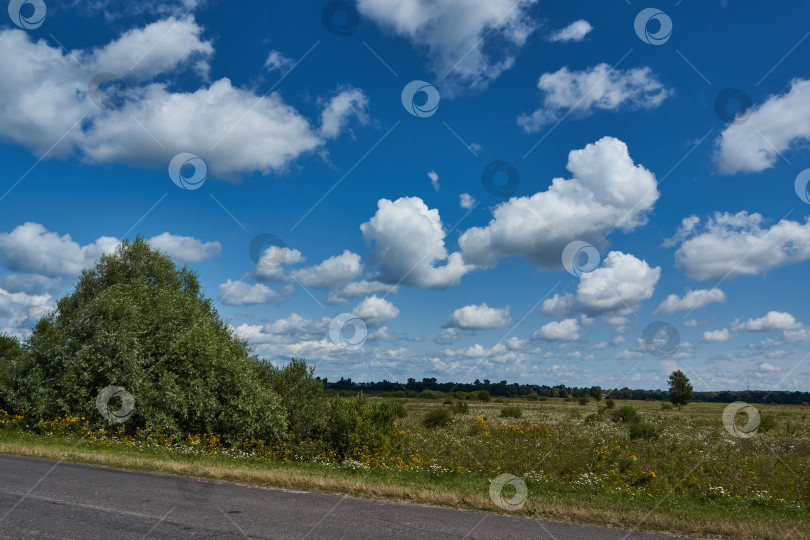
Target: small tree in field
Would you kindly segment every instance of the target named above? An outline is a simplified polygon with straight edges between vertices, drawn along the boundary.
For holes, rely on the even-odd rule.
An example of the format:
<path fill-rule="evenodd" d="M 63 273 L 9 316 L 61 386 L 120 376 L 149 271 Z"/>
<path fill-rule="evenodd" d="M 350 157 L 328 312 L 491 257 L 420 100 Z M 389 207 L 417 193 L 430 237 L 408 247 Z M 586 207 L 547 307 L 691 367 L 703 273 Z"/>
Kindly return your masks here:
<path fill-rule="evenodd" d="M 670 400 L 679 410 L 693 399 L 693 388 L 688 378 L 680 369 L 672 372 L 668 380 L 670 388 Z"/>
<path fill-rule="evenodd" d="M 602 390 L 600 386 L 593 386 L 590 392 L 595 401 L 598 402 L 602 399 Z"/>

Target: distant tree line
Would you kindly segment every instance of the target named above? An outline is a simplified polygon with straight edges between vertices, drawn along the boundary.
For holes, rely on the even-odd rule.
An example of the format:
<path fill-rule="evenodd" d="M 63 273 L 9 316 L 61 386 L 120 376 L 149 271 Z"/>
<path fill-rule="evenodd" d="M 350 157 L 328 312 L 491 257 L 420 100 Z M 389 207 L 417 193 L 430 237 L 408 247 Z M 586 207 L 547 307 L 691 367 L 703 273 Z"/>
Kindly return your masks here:
<path fill-rule="evenodd" d="M 585 387 L 570 387 L 563 385 L 550 386 L 546 385 L 509 383 L 505 380 L 494 382 L 487 379 L 481 380 L 477 379 L 470 383 L 438 382 L 436 378 L 424 378 L 420 381 L 409 377 L 405 383 L 384 380 L 377 382 L 353 382 L 351 378 L 341 378 L 336 381 L 331 381 L 326 378 L 321 379 L 325 388 L 337 391 L 361 391 L 367 394 L 378 394 L 403 391 L 407 397 L 415 397 L 424 390 L 447 392 L 472 392 L 487 390 L 492 396 L 507 397 L 515 397 L 533 394 L 548 397 L 570 397 L 574 398 L 603 396 L 615 399 L 659 401 L 670 401 L 670 390 L 631 389 L 627 387 L 619 389 L 603 389 L 599 386 Z M 735 391 L 726 390 L 717 392 L 694 392 L 692 402 L 709 402 L 730 403 L 736 401 L 751 403 L 801 404 L 810 402 L 810 392 L 753 390 Z"/>

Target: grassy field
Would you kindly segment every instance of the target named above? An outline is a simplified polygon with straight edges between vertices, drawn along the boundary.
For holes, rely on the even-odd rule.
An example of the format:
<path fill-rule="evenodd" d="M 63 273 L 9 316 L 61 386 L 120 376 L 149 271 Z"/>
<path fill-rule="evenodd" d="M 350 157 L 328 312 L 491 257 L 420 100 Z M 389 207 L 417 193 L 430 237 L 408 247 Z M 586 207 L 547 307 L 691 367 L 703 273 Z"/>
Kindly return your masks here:
<path fill-rule="evenodd" d="M 179 442 L 163 437 L 158 430 L 128 438 L 110 432 L 84 431 L 81 419 L 65 419 L 36 436 L 7 416 L 0 434 L 0 452 L 5 453 L 237 481 L 251 484 L 344 493 L 573 522 L 704 537 L 746 538 L 810 538 L 810 406 L 760 405 L 761 429 L 751 438 L 730 436 L 721 422 L 725 404 L 692 403 L 682 411 L 662 409 L 660 402 L 617 401 L 613 410 L 591 400 L 585 405 L 561 399 L 534 401 L 515 398 L 500 402 L 459 401 L 470 408 L 450 416 L 451 423 L 427 428 L 422 419 L 433 410 L 452 408 L 441 400 L 405 400 L 408 416 L 398 422 L 397 431 L 378 449 L 356 448 L 350 459 L 341 460 L 321 451 L 317 440 L 304 445 L 276 444 L 236 450 L 224 448 L 214 436 Z M 490 481 L 502 474 L 518 476 L 511 485 L 526 484 L 526 499 L 510 485 L 492 497 Z M 637 410 L 640 420 L 631 423 L 612 418 L 625 405 Z M 513 503 L 510 511 L 496 505 L 498 495 Z M 510 417 L 501 416 L 505 407 L 517 407 Z"/>

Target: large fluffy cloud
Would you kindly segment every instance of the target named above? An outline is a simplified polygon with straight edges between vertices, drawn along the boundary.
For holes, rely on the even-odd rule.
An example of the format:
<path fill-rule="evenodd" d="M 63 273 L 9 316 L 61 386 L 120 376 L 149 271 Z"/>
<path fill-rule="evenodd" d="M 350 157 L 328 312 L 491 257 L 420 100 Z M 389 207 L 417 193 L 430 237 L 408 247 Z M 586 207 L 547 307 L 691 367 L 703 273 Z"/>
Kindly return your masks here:
<path fill-rule="evenodd" d="M 83 269 L 92 265 L 101 255 L 113 252 L 119 242 L 116 238 L 102 236 L 90 243 L 83 246 L 73 240 L 69 234 L 62 235 L 49 231 L 41 224 L 29 222 L 17 227 L 10 233 L 0 233 L 0 260 L 7 269 L 27 275 L 26 279 L 34 279 L 38 277 L 77 276 Z M 220 242 L 204 242 L 195 238 L 182 236 L 165 232 L 148 240 L 153 247 L 159 249 L 180 263 L 191 263 L 200 262 L 219 255 L 221 251 Z"/>
<path fill-rule="evenodd" d="M 765 226 L 763 217 L 756 213 L 740 212 L 736 214 L 716 213 L 702 224 L 700 219 L 691 217 L 684 220 L 678 233 L 670 244 L 681 244 L 675 253 L 676 265 L 692 278 L 700 280 L 720 280 L 745 275 L 758 275 L 772 268 L 810 259 L 810 221 L 803 224 L 793 221 L 783 220 L 769 227 Z"/>
<path fill-rule="evenodd" d="M 478 305 L 469 305 L 455 310 L 443 325 L 443 328 L 455 328 L 469 330 L 484 330 L 503 327 L 507 325 L 511 322 L 510 310 L 508 306 L 504 308 L 491 308 L 485 303 Z"/>
<path fill-rule="evenodd" d="M 555 178 L 547 191 L 537 193 L 530 197 L 517 197 L 498 205 L 493 211 L 494 217 L 486 227 L 471 228 L 461 235 L 459 242 L 465 261 L 473 265 L 494 265 L 497 258 L 513 255 L 524 257 L 538 267 L 562 268 L 561 255 L 566 245 L 577 239 L 600 245 L 604 244 L 604 234 L 615 228 L 630 230 L 646 222 L 647 216 L 659 196 L 656 180 L 653 174 L 643 166 L 634 164 L 625 143 L 612 137 L 605 137 L 581 150 L 570 152 L 567 168 L 573 175 L 572 179 Z"/>
<path fill-rule="evenodd" d="M 9 233 L 0 233 L 0 257 L 5 267 L 12 271 L 51 277 L 58 276 L 76 276 L 85 268 L 89 266 L 101 255 L 112 252 L 118 244 L 118 239 L 110 237 L 100 237 L 95 241 L 83 246 L 73 240 L 69 234 L 61 235 L 49 231 L 41 224 L 29 222 L 19 226 Z"/>
<path fill-rule="evenodd" d="M 464 87 L 482 89 L 514 63 L 514 49 L 523 45 L 535 26 L 528 16 L 528 10 L 538 0 L 415 0 L 358 0 L 358 9 L 362 14 L 426 50 L 432 71 L 443 79 L 442 94 L 449 95 Z"/>
<path fill-rule="evenodd" d="M 353 314 L 361 318 L 368 327 L 376 327 L 381 325 L 385 322 L 399 316 L 399 310 L 391 302 L 376 296 L 371 296 L 360 302 L 353 310 Z"/>
<path fill-rule="evenodd" d="M 275 93 L 263 98 L 253 92 L 234 87 L 228 79 L 222 79 L 192 91 L 175 91 L 165 82 L 153 82 L 153 78 L 193 67 L 205 75 L 213 50 L 211 43 L 202 39 L 203 30 L 191 17 L 171 18 L 129 31 L 117 40 L 99 48 L 64 52 L 44 41 L 33 42 L 29 33 L 17 29 L 0 31 L 0 71 L 5 74 L 0 81 L 0 136 L 24 145 L 41 157 L 49 151 L 58 156 L 76 151 L 87 162 L 112 162 L 163 169 L 178 152 L 192 152 L 203 158 L 212 174 L 226 178 L 252 172 L 268 173 L 281 171 L 298 156 L 323 147 L 327 139 L 336 137 L 352 115 L 365 119 L 366 96 L 358 89 L 344 88 L 322 103 L 321 127 L 317 127 Z M 127 77 L 128 90 L 117 108 L 104 109 L 95 104 L 87 90 L 94 73 L 107 72 Z"/>
<path fill-rule="evenodd" d="M 731 124 L 719 136 L 716 143 L 716 158 L 720 171 L 731 174 L 742 172 L 758 172 L 772 167 L 779 158 L 780 153 L 787 151 L 791 146 L 800 141 L 810 139 L 810 80 L 794 80 L 786 93 L 772 96 L 762 104 L 752 109 L 749 116 L 745 121 Z"/>
<path fill-rule="evenodd" d="M 588 116 L 595 110 L 607 110 L 614 111 L 622 108 L 651 109 L 659 106 L 671 93 L 647 67 L 624 70 L 611 68 L 608 64 L 603 63 L 584 70 L 571 72 L 566 66 L 553 73 L 543 73 L 538 82 L 538 87 L 543 94 L 543 107 L 528 115 L 522 115 L 517 122 L 529 133 L 537 131 L 547 124 L 557 121 L 568 110 L 579 116 Z"/>
<path fill-rule="evenodd" d="M 400 283 L 414 287 L 433 289 L 458 285 L 462 276 L 472 270 L 474 266 L 465 264 L 459 252 L 449 254 L 445 244 L 445 233 L 438 210 L 428 208 L 419 197 L 406 197 L 392 201 L 385 199 L 378 200 L 378 211 L 369 221 L 360 225 L 364 240 L 371 245 L 372 252 L 366 263 L 379 270 L 379 281 L 395 284 Z M 435 265 L 444 262 L 443 266 Z"/>
<path fill-rule="evenodd" d="M 594 314 L 611 312 L 617 314 L 626 314 L 637 310 L 642 302 L 652 296 L 661 273 L 660 267 L 651 268 L 647 262 L 625 253 L 614 251 L 607 255 L 601 267 L 580 277 L 580 281 L 577 291 L 577 297 L 585 313 Z"/>

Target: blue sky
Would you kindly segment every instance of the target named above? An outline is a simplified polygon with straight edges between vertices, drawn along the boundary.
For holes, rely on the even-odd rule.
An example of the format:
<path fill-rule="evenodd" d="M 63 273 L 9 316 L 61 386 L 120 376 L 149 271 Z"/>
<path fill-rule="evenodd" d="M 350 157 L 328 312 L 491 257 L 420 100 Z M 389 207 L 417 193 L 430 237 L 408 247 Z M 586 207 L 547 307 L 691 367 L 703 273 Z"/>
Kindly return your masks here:
<path fill-rule="evenodd" d="M 13 3 L 0 27 L 0 282 L 0 330 L 24 336 L 32 322 L 69 290 L 79 273 L 123 238 L 146 237 L 178 261 L 195 267 L 221 314 L 271 362 L 302 356 L 317 364 L 317 375 L 365 380 L 423 378 L 662 388 L 671 369 L 682 368 L 700 390 L 760 388 L 809 389 L 810 315 L 803 286 L 810 263 L 809 208 L 794 187 L 810 156 L 810 69 L 806 3 L 788 2 L 767 10 L 754 3 L 666 1 L 651 7 L 630 2 L 360 0 L 356 2 L 245 2 L 238 9 L 222 1 L 121 2 L 102 0 L 58 4 L 46 2 Z M 197 156 L 206 180 L 192 189 L 170 176 L 170 162 L 179 154 Z M 518 185 L 510 194 L 484 187 L 489 165 L 497 188 L 511 171 Z M 438 108 L 426 104 L 427 94 L 401 95 L 412 81 L 438 99 Z M 659 321 L 670 326 L 645 342 L 645 328 Z M 256 237 L 262 258 L 251 257 L 250 244 Z M 187 164 L 179 173 L 189 179 L 197 170 Z M 586 252 L 597 256 L 583 267 Z"/>

